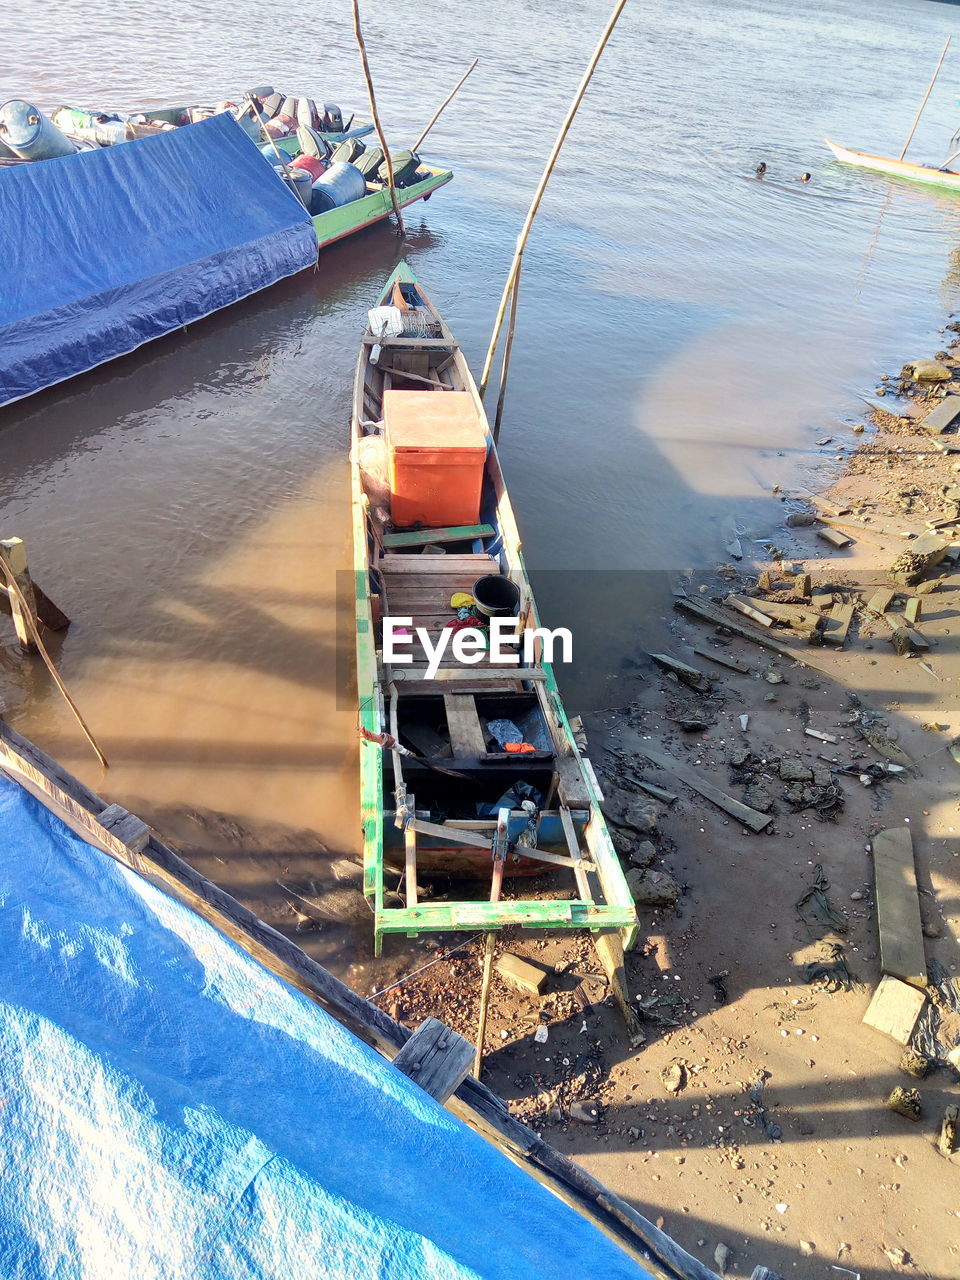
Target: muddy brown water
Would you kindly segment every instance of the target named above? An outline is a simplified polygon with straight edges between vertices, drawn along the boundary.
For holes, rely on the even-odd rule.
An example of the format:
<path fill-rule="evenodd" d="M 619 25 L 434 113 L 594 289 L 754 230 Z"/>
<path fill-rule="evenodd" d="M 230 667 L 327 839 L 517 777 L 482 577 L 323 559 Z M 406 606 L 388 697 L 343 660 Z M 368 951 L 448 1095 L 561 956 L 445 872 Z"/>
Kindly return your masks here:
<path fill-rule="evenodd" d="M 40 666 L 20 659 L 7 628 L 0 637 L 0 690 L 12 722 L 97 788 L 153 820 L 216 878 L 282 919 L 280 880 L 326 874 L 324 857 L 357 850 L 355 713 L 336 607 L 337 571 L 349 567 L 347 440 L 350 381 L 365 310 L 402 253 L 409 259 L 478 367 L 523 210 L 607 7 L 592 0 L 580 6 L 493 2 L 481 11 L 415 0 L 401 6 L 367 6 L 366 37 L 391 138 L 410 140 L 474 55 L 482 62 L 423 150 L 456 169 L 455 183 L 410 211 L 404 245 L 385 224 L 323 254 L 318 268 L 96 372 L 0 412 L 0 511 L 4 533 L 27 538 L 35 577 L 75 621 L 56 651 L 60 668 L 112 763 L 102 776 Z M 562 676 L 573 711 L 615 703 L 669 608 L 668 571 L 721 557 L 724 520 L 763 536 L 776 524 L 771 486 L 825 478 L 862 408 L 857 398 L 912 341 L 926 355 L 957 296 L 960 200 L 836 165 L 820 142 L 823 134 L 874 152 L 896 155 L 955 10 L 930 3 L 800 3 L 742 0 L 723 6 L 657 1 L 628 7 L 569 140 L 529 246 L 503 442 L 504 466 L 547 618 L 575 630 L 575 665 Z M 212 0 L 197 0 L 171 22 L 154 5 L 63 1 L 4 38 L 3 96 L 123 108 L 217 99 L 264 81 L 365 110 L 346 4 L 297 26 L 271 6 L 239 0 L 228 25 Z M 958 116 L 948 65 L 910 154 L 940 163 Z M 341 969 L 353 954 L 335 928 L 306 941 Z"/>

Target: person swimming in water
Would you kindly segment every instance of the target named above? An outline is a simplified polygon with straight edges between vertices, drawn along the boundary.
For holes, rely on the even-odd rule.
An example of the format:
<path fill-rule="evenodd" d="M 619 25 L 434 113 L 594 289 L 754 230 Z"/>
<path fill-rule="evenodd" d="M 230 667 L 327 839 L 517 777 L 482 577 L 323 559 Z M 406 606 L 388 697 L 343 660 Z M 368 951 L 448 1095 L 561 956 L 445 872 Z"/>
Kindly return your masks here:
<path fill-rule="evenodd" d="M 765 162 L 762 161 L 755 166 L 755 171 L 758 178 L 763 178 L 767 170 L 767 166 Z"/>
<path fill-rule="evenodd" d="M 804 171 L 797 180 L 802 183 L 806 183 L 810 181 L 812 175 L 808 172 Z"/>

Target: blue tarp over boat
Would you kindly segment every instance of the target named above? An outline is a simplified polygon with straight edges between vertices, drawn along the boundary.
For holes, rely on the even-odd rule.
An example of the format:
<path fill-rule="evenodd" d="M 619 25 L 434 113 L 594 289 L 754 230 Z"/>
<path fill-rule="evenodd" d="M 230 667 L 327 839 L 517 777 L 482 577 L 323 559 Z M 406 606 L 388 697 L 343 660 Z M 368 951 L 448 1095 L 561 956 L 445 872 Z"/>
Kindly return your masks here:
<path fill-rule="evenodd" d="M 310 1000 L 270 973 L 200 917 L 82 840 L 20 787 L 0 773 L 0 1168 L 0 1276 L 57 1280 L 293 1278 L 336 1280 L 642 1280 L 647 1274 L 602 1233 L 458 1120 Z"/>
<path fill-rule="evenodd" d="M 236 122 L 225 114 L 153 137 L 58 159 L 0 169 L 0 405 L 92 368 L 314 264 L 318 245 L 307 212 Z"/>

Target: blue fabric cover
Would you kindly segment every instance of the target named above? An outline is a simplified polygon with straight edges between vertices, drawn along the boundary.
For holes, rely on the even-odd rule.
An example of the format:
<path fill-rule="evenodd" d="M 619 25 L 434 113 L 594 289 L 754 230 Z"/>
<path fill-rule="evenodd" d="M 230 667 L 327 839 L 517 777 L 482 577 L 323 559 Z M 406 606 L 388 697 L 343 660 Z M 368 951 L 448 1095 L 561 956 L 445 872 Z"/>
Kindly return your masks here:
<path fill-rule="evenodd" d="M 0 773 L 0 1241 L 0 1276 L 65 1280 L 227 1280 L 268 1277 L 286 1280 L 467 1280 L 637 1280 L 648 1275 L 599 1231 L 452 1116 L 317 1006 L 269 973 L 202 919 L 83 841 L 23 790 Z"/>
<path fill-rule="evenodd" d="M 231 116 L 225 114 L 156 136 L 57 159 L 0 168 L 0 405 L 94 367 L 314 264 L 318 250 L 308 213 Z"/>

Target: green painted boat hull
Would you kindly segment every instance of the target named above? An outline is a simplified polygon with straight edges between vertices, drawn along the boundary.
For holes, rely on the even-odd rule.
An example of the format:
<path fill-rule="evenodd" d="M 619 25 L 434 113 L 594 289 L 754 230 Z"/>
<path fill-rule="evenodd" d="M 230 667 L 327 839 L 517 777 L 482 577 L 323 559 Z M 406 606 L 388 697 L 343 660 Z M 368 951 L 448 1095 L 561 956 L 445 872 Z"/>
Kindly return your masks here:
<path fill-rule="evenodd" d="M 385 187 L 360 199 L 313 217 L 312 221 L 320 249 L 388 217 L 394 210 L 389 188 Z M 434 192 L 454 178 L 452 171 L 424 165 L 420 169 L 429 171 L 429 176 L 422 181 L 398 190 L 397 195 L 402 208 L 422 199 L 428 199 Z"/>

